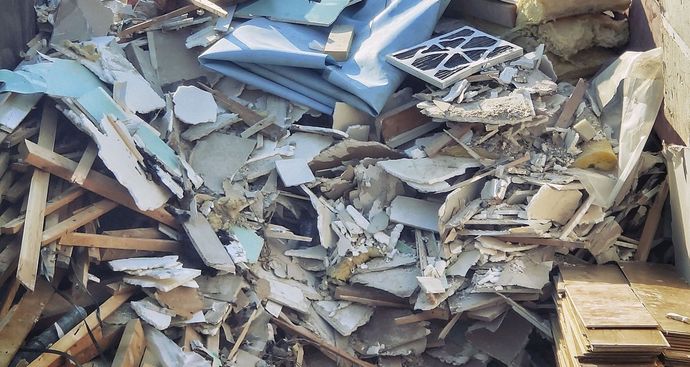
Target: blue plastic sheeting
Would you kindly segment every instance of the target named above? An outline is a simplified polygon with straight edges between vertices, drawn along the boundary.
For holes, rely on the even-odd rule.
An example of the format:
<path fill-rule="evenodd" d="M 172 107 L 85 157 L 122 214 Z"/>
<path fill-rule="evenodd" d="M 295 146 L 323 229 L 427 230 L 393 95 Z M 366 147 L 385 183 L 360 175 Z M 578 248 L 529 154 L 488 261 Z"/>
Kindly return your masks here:
<path fill-rule="evenodd" d="M 242 24 L 231 34 L 216 43 L 199 57 L 201 64 L 208 68 L 268 92 L 327 114 L 332 114 L 336 102 L 340 101 L 373 115 L 378 114 L 391 94 L 398 88 L 406 74 L 384 61 L 387 54 L 413 46 L 430 38 L 438 18 L 447 4 L 447 0 L 370 0 L 346 8 L 333 25 L 346 24 L 354 26 L 355 34 L 349 59 L 340 64 L 322 52 L 313 50 L 308 46 L 315 41 L 325 46 L 330 29 L 326 28 L 278 22 L 262 18 L 252 19 Z"/>

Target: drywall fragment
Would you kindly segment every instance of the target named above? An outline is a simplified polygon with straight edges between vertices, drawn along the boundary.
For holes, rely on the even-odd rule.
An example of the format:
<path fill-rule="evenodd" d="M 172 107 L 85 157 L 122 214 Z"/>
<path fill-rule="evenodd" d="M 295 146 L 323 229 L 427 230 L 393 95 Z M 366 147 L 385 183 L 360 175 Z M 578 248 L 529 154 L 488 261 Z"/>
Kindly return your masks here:
<path fill-rule="evenodd" d="M 531 289 L 541 290 L 546 284 L 550 282 L 549 277 L 549 273 L 553 266 L 553 262 L 549 261 L 539 262 L 537 263 L 526 257 L 518 258 L 506 263 L 498 279 L 495 284 L 503 286 L 516 286 Z"/>
<path fill-rule="evenodd" d="M 223 189 L 222 184 L 224 180 L 232 178 L 246 162 L 249 156 L 253 151 L 256 144 L 255 140 L 244 139 L 237 136 L 226 134 L 216 132 L 199 141 L 191 152 L 190 163 L 196 173 L 197 173 L 203 178 L 205 186 L 217 193 L 222 193 Z M 232 157 L 232 159 L 227 159 L 227 157 Z"/>
<path fill-rule="evenodd" d="M 573 129 L 586 141 L 592 140 L 597 134 L 597 132 L 594 127 L 588 119 L 584 118 L 579 121 L 573 125 Z"/>
<path fill-rule="evenodd" d="M 410 159 L 386 160 L 379 161 L 376 165 L 382 168 L 389 174 L 404 181 L 422 185 L 427 185 L 436 184 L 461 175 L 466 173 L 467 169 L 480 167 L 481 165 L 477 160 L 469 158 L 459 158 L 440 155 L 432 158 Z"/>
<path fill-rule="evenodd" d="M 235 266 L 230 256 L 216 234 L 206 218 L 202 215 L 198 213 L 191 213 L 190 218 L 182 223 L 183 227 L 194 247 L 204 263 L 208 266 L 221 271 L 234 273 Z"/>
<path fill-rule="evenodd" d="M 185 40 L 192 32 L 186 29 L 182 29 L 174 32 L 164 32 L 160 30 L 152 31 L 147 32 L 147 37 L 150 57 L 152 66 L 156 72 L 160 86 L 163 87 L 185 80 L 192 80 L 204 77 L 209 80 L 212 72 L 203 68 L 198 61 L 198 52 L 185 48 Z"/>
<path fill-rule="evenodd" d="M 308 313 L 310 308 L 310 301 L 305 296 L 301 289 L 285 282 L 275 279 L 269 279 L 268 280 L 270 284 L 270 293 L 268 297 L 270 300 L 304 314 Z"/>
<path fill-rule="evenodd" d="M 139 301 L 133 301 L 129 304 L 139 317 L 149 324 L 160 330 L 165 330 L 171 325 L 172 317 L 171 312 L 160 307 L 148 299 L 146 299 Z"/>
<path fill-rule="evenodd" d="M 178 256 L 174 255 L 169 256 L 159 257 L 147 257 L 113 260 L 108 263 L 110 267 L 113 271 L 142 270 L 144 269 L 167 268 L 172 268 L 179 265 Z"/>
<path fill-rule="evenodd" d="M 165 107 L 165 101 L 154 91 L 146 80 L 133 69 L 132 73 L 122 73 L 118 78 L 113 85 L 113 97 L 116 102 L 130 111 L 137 113 L 148 113 Z"/>
<path fill-rule="evenodd" d="M 313 207 L 317 214 L 317 226 L 319 233 L 320 245 L 328 249 L 335 245 L 335 239 L 334 241 L 335 234 L 331 227 L 331 224 L 335 217 L 334 213 L 329 208 L 323 201 L 304 185 L 300 185 L 300 187 L 308 196 Z"/>
<path fill-rule="evenodd" d="M 547 185 L 543 185 L 539 190 L 535 196 L 531 199 L 527 207 L 527 213 L 528 219 L 550 220 L 560 224 L 565 225 L 578 208 L 583 194 L 578 190 L 564 190 L 560 191 L 552 188 Z"/>
<path fill-rule="evenodd" d="M 312 182 L 316 179 L 308 165 L 306 160 L 302 159 L 283 159 L 275 162 L 278 173 L 285 187 L 291 187 Z"/>
<path fill-rule="evenodd" d="M 199 294 L 197 289 L 185 287 L 178 287 L 168 292 L 161 292 L 159 291 L 154 294 L 155 299 L 162 305 L 168 308 L 176 314 L 185 318 L 189 318 L 200 311 L 202 311 L 204 307 L 202 298 Z"/>
<path fill-rule="evenodd" d="M 582 153 L 577 158 L 573 164 L 574 167 L 585 169 L 590 168 L 595 168 L 604 171 L 612 171 L 617 167 L 618 159 L 609 141 L 604 139 L 605 140 L 591 141 L 585 144 L 582 149 Z"/>
<path fill-rule="evenodd" d="M 313 304 L 314 309 L 322 317 L 342 335 L 347 336 L 351 335 L 358 328 L 367 323 L 374 312 L 374 309 L 363 305 L 348 302 L 330 301 L 318 301 Z"/>
<path fill-rule="evenodd" d="M 411 296 L 418 287 L 417 276 L 421 275 L 418 267 L 399 267 L 383 271 L 357 274 L 350 278 L 351 283 L 362 284 L 374 288 L 380 289 L 393 294 L 397 296 L 406 298 Z"/>
<path fill-rule="evenodd" d="M 306 133 L 302 132 L 294 132 L 287 138 L 281 142 L 295 147 L 293 158 L 300 159 L 304 159 L 309 162 L 320 153 L 320 152 L 329 147 L 333 144 L 333 138 L 319 134 Z"/>
<path fill-rule="evenodd" d="M 510 84 L 513 80 L 513 78 L 517 75 L 518 71 L 518 69 L 513 67 L 505 67 L 501 72 L 499 75 L 499 81 L 504 84 Z"/>
<path fill-rule="evenodd" d="M 197 124 L 190 127 L 181 134 L 182 138 L 188 141 L 196 141 L 216 131 L 224 129 L 240 121 L 241 120 L 237 114 L 231 113 L 224 113 L 218 115 L 215 122 Z"/>
<path fill-rule="evenodd" d="M 497 178 L 487 182 L 482 189 L 481 194 L 481 198 L 487 201 L 491 204 L 498 204 L 502 202 L 505 197 L 508 188 L 510 184 L 510 181 L 503 179 Z"/>
<path fill-rule="evenodd" d="M 530 97 L 519 93 L 514 93 L 508 96 L 484 99 L 479 101 L 452 105 L 448 104 L 444 106 L 439 105 L 438 101 L 430 102 L 420 102 L 418 106 L 423 114 L 435 118 L 458 122 L 475 122 L 493 125 L 517 124 L 521 122 L 530 121 L 535 115 L 535 110 Z"/>
<path fill-rule="evenodd" d="M 441 293 L 445 293 L 446 289 L 443 282 L 440 278 L 424 276 L 420 276 L 416 278 L 421 288 L 422 292 L 436 294 Z"/>
<path fill-rule="evenodd" d="M 478 262 L 481 256 L 480 251 L 476 250 L 471 250 L 469 251 L 464 251 L 458 255 L 457 259 L 446 269 L 446 275 L 451 276 L 460 276 L 464 277 L 473 265 L 474 265 Z"/>
<path fill-rule="evenodd" d="M 398 196 L 393 201 L 391 205 L 391 214 L 390 221 L 408 226 L 434 232 L 438 232 L 438 213 L 442 204 L 403 196 Z"/>
<path fill-rule="evenodd" d="M 505 317 L 497 319 L 488 323 L 478 323 L 469 327 L 465 335 L 468 341 L 479 350 L 504 363 L 509 366 L 514 366 L 521 365 L 519 357 L 524 350 L 533 327 L 530 323 L 513 311 L 509 311 Z"/>
<path fill-rule="evenodd" d="M 8 133 L 12 133 L 33 109 L 41 98 L 42 94 L 38 93 L 32 94 L 24 94 L 12 93 L 10 92 L 0 96 L 0 129 Z"/>
<path fill-rule="evenodd" d="M 264 245 L 264 240 L 262 236 L 257 235 L 255 231 L 243 227 L 235 226 L 231 228 L 232 234 L 236 237 L 243 248 L 249 263 L 253 263 L 257 262 L 261 253 L 262 249 Z"/>
<path fill-rule="evenodd" d="M 89 40 L 94 37 L 107 35 L 110 31 L 110 27 L 115 20 L 115 16 L 112 10 L 104 4 L 100 2 L 94 2 L 86 0 L 65 0 L 59 2 L 58 10 L 53 23 L 53 31 L 50 43 L 59 45 L 66 41 L 82 41 Z"/>
<path fill-rule="evenodd" d="M 218 107 L 212 94 L 206 91 L 200 89 L 194 86 L 179 86 L 173 96 L 175 116 L 183 122 L 194 125 L 207 122 L 215 122 L 217 114 Z"/>
<path fill-rule="evenodd" d="M 420 354 L 426 349 L 426 336 L 431 332 L 425 327 L 428 324 L 424 322 L 419 322 L 402 325 L 397 325 L 394 319 L 412 315 L 409 310 L 405 310 L 386 308 L 377 308 L 370 320 L 367 324 L 359 328 L 351 337 L 351 345 L 358 352 L 364 355 L 397 355 Z M 417 341 L 422 341 L 421 345 L 416 344 Z"/>
<path fill-rule="evenodd" d="M 197 286 L 193 280 L 201 274 L 201 271 L 197 269 L 177 269 L 173 278 L 161 279 L 145 276 L 132 276 L 128 275 L 123 277 L 123 281 L 128 284 L 136 285 L 147 288 L 155 288 L 164 292 L 168 292 L 180 286 Z"/>

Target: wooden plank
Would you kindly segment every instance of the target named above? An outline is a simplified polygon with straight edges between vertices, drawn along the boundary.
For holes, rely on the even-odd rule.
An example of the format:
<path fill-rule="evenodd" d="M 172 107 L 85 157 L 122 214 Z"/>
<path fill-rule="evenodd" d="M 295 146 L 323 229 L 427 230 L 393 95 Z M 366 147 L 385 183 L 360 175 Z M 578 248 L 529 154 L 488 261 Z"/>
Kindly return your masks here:
<path fill-rule="evenodd" d="M 83 337 L 66 352 L 80 363 L 84 364 L 99 356 L 99 352 L 93 342 L 90 336 L 88 335 Z M 108 350 L 120 338 L 125 327 L 121 325 L 114 326 L 116 325 L 105 324 L 103 328 L 97 327 L 92 330 L 99 347 L 103 350 Z M 62 360 L 58 360 L 49 365 L 49 367 L 66 367 L 72 365 L 65 365 Z"/>
<path fill-rule="evenodd" d="M 69 181 L 78 185 L 82 185 L 87 176 L 90 171 L 93 164 L 98 155 L 98 149 L 95 143 L 93 141 L 89 143 L 80 160 L 77 167 L 73 173 Z"/>
<path fill-rule="evenodd" d="M 136 228 L 117 230 L 113 230 L 103 231 L 103 234 L 112 236 L 130 238 L 157 239 L 168 239 L 165 235 L 156 228 L 150 227 L 146 227 L 144 228 Z"/>
<path fill-rule="evenodd" d="M 126 188 L 113 179 L 93 170 L 89 174 L 81 187 L 147 216 L 162 223 L 175 228 L 180 228 L 174 217 L 163 208 L 150 211 L 139 210 Z M 54 152 L 45 149 L 29 141 L 25 141 L 26 148 L 22 157 L 25 162 L 48 172 L 65 180 L 69 180 L 79 164 Z"/>
<path fill-rule="evenodd" d="M 562 111 L 556 123 L 555 122 L 555 127 L 562 128 L 566 128 L 570 126 L 572 122 L 573 116 L 584 97 L 587 87 L 587 82 L 583 79 L 579 79 L 579 80 L 569 99 L 565 103 L 563 106 Z"/>
<path fill-rule="evenodd" d="M 377 134 L 381 136 L 383 140 L 386 144 L 396 137 L 408 131 L 426 124 L 430 122 L 431 118 L 422 114 L 417 106 L 418 101 L 411 101 L 411 102 L 391 110 L 383 114 L 376 119 L 375 124 L 377 130 Z"/>
<path fill-rule="evenodd" d="M 344 24 L 339 24 L 332 27 L 327 40 L 324 50 L 325 53 L 333 57 L 337 61 L 343 61 L 347 60 L 354 37 L 354 28 L 352 25 Z"/>
<path fill-rule="evenodd" d="M 187 0 L 194 5 L 211 13 L 220 17 L 224 17 L 228 16 L 228 12 L 221 7 L 209 0 Z"/>
<path fill-rule="evenodd" d="M 104 199 L 85 208 L 72 216 L 45 230 L 42 236 L 41 243 L 45 245 L 58 239 L 62 236 L 77 229 L 107 213 L 117 207 L 118 204 L 109 200 Z"/>
<path fill-rule="evenodd" d="M 116 353 L 111 366 L 116 367 L 139 367 L 145 351 L 146 341 L 143 328 L 140 320 L 138 318 L 129 321 L 126 326 Z"/>
<path fill-rule="evenodd" d="M 190 4 L 168 13 L 147 20 L 137 24 L 122 31 L 118 33 L 118 37 L 122 39 L 128 38 L 134 34 L 142 32 L 151 27 L 155 25 L 165 21 L 169 19 L 177 17 L 198 9 L 197 5 Z"/>
<path fill-rule="evenodd" d="M 0 309 L 0 319 L 4 318 L 8 314 L 10 309 L 14 302 L 14 300 L 21 284 L 16 278 L 13 279 L 8 288 L 3 296 L 5 297 L 3 301 L 2 306 Z"/>
<path fill-rule="evenodd" d="M 669 191 L 668 181 L 664 180 L 652 206 L 648 212 L 638 246 L 633 260 L 646 262 L 652 247 L 653 241 L 660 223 L 662 211 L 668 197 Z"/>
<path fill-rule="evenodd" d="M 77 186 L 72 186 L 67 190 L 48 201 L 45 208 L 45 216 L 49 215 L 69 204 L 86 193 L 86 191 Z M 22 230 L 25 222 L 25 217 L 24 215 L 17 217 L 15 213 L 14 219 L 4 223 L 0 229 L 3 234 L 15 234 Z"/>
<path fill-rule="evenodd" d="M 41 238 L 44 228 L 45 212 L 50 176 L 48 172 L 35 169 L 32 174 L 22 236 L 21 249 L 17 272 L 17 279 L 27 288 L 33 291 L 37 275 L 41 243 Z M 51 103 L 45 103 L 44 105 L 40 131 L 37 145 L 49 151 L 53 151 L 57 130 L 57 111 Z"/>
<path fill-rule="evenodd" d="M 12 274 L 16 271 L 17 267 L 17 261 L 19 256 L 20 248 L 19 244 L 14 240 L 10 243 L 0 252 L 0 286 L 6 282 Z"/>
<path fill-rule="evenodd" d="M 19 302 L 10 320 L 0 331 L 0 366 L 9 366 L 12 359 L 24 342 L 29 333 L 39 318 L 46 304 L 54 293 L 53 289 L 47 281 L 41 279 L 36 282 L 35 291 L 26 293 Z"/>
<path fill-rule="evenodd" d="M 172 240 L 123 237 L 84 233 L 71 232 L 64 235 L 59 239 L 59 244 L 64 245 L 94 248 L 101 248 L 127 250 L 137 250 L 159 252 L 179 253 L 182 249 L 182 243 Z"/>
<path fill-rule="evenodd" d="M 66 351 L 81 339 L 88 335 L 87 324 L 92 330 L 99 325 L 96 310 L 86 317 L 84 321 L 80 323 L 68 332 L 50 347 L 51 349 L 62 352 Z M 130 298 L 136 291 L 132 288 L 127 288 L 121 292 L 112 296 L 99 306 L 100 316 L 101 319 L 105 319 Z M 43 353 L 36 359 L 27 366 L 32 367 L 46 367 L 62 357 L 55 354 Z"/>
<path fill-rule="evenodd" d="M 32 171 L 26 173 L 13 183 L 11 187 L 7 191 L 4 196 L 8 201 L 15 204 L 21 201 L 29 190 L 31 186 L 33 169 Z"/>

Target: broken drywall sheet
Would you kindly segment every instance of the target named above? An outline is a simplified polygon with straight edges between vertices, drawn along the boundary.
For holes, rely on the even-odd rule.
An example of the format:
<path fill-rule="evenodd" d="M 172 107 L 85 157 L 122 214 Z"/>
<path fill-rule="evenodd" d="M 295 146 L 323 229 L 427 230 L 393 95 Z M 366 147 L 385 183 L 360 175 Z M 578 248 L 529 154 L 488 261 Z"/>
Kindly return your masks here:
<path fill-rule="evenodd" d="M 133 137 L 135 144 L 148 155 L 153 158 L 164 167 L 167 172 L 177 177 L 182 177 L 183 166 L 179 158 L 173 149 L 163 141 L 154 132 L 151 127 L 145 124 L 140 124 L 134 131 Z"/>
<path fill-rule="evenodd" d="M 420 102 L 418 106 L 423 114 L 434 118 L 458 122 L 473 122 L 482 123 L 490 125 L 512 125 L 532 120 L 536 114 L 532 100 L 528 93 L 517 91 L 507 96 L 492 98 L 488 98 L 477 101 L 458 104 L 451 104 L 437 100 Z"/>
<path fill-rule="evenodd" d="M 342 165 L 344 161 L 355 160 L 360 160 L 366 158 L 380 158 L 397 159 L 405 157 L 402 154 L 381 143 L 371 141 L 367 142 L 363 142 L 349 139 L 346 139 L 324 150 L 315 157 L 309 164 L 312 169 L 319 170 L 336 167 Z"/>
<path fill-rule="evenodd" d="M 296 132 L 280 142 L 289 145 L 293 145 L 295 148 L 293 158 L 298 159 L 303 159 L 309 162 L 320 153 L 320 152 L 329 147 L 333 144 L 333 138 L 324 135 L 300 132 Z"/>
<path fill-rule="evenodd" d="M 77 98 L 95 89 L 106 86 L 93 73 L 76 61 L 46 57 L 46 61 L 34 64 L 21 65 L 15 71 L 5 70 L 0 70 L 0 82 L 5 82 L 0 89 L 0 93 L 9 91 L 24 94 L 44 93 L 52 96 Z"/>
<path fill-rule="evenodd" d="M 393 222 L 416 228 L 434 232 L 439 232 L 438 215 L 440 208 L 442 204 L 424 200 L 401 196 L 397 196 L 391 204 L 391 213 L 390 220 Z"/>
<path fill-rule="evenodd" d="M 83 41 L 88 40 L 94 37 L 107 35 L 110 31 L 111 26 L 115 20 L 115 14 L 111 9 L 101 2 L 97 2 L 86 0 L 61 0 L 53 25 L 53 31 L 51 39 L 51 44 L 60 45 L 65 41 Z"/>
<path fill-rule="evenodd" d="M 278 174 L 286 187 L 291 187 L 312 182 L 316 179 L 308 165 L 306 160 L 302 159 L 283 159 L 275 162 L 276 167 Z"/>
<path fill-rule="evenodd" d="M 559 224 L 564 225 L 568 222 L 578 208 L 583 194 L 578 190 L 558 190 L 544 184 L 539 190 L 531 199 L 527 207 L 527 215 L 528 219 L 545 220 L 553 221 Z"/>
<path fill-rule="evenodd" d="M 377 162 L 377 165 L 382 168 L 389 174 L 406 182 L 423 185 L 433 185 L 464 174 L 468 169 L 482 166 L 477 160 L 469 158 L 460 158 L 445 156 L 437 156 L 432 158 L 385 160 Z"/>
<path fill-rule="evenodd" d="M 238 136 L 220 133 L 216 132 L 199 141 L 191 152 L 190 163 L 195 172 L 203 178 L 205 186 L 215 192 L 219 193 L 223 193 L 223 181 L 227 179 L 231 179 L 245 163 L 252 152 L 256 144 L 255 140 L 244 139 Z M 227 158 L 232 156 L 232 160 Z"/>
<path fill-rule="evenodd" d="M 418 288 L 417 277 L 422 275 L 417 267 L 398 267 L 391 269 L 378 272 L 362 273 L 353 275 L 350 279 L 351 283 L 362 284 L 374 288 L 380 289 L 400 297 L 410 297 Z"/>
<path fill-rule="evenodd" d="M 257 262 L 264 244 L 264 240 L 261 236 L 257 235 L 255 231 L 242 227 L 236 226 L 231 229 L 232 233 L 242 246 L 248 262 L 253 263 Z"/>
<path fill-rule="evenodd" d="M 194 86 L 179 86 L 173 95 L 174 109 L 175 116 L 181 121 L 191 125 L 195 125 L 203 123 L 215 122 L 216 120 L 218 107 L 212 94 L 206 91 L 200 89 Z"/>
<path fill-rule="evenodd" d="M 374 311 L 374 309 L 363 305 L 349 302 L 329 301 L 318 301 L 313 304 L 314 308 L 318 314 L 322 317 L 342 335 L 347 336 L 351 335 L 355 330 L 368 322 Z"/>

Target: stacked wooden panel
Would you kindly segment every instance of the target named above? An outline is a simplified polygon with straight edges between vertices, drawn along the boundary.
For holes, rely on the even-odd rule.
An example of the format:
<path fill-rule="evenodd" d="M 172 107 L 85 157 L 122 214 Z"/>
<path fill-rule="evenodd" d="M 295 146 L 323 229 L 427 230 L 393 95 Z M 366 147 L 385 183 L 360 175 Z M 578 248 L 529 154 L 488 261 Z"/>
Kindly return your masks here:
<path fill-rule="evenodd" d="M 688 316 L 690 315 L 690 286 L 682 280 L 679 274 L 671 266 L 647 263 L 625 263 L 620 265 L 632 289 L 659 325 L 670 346 L 664 353 L 665 366 L 690 366 L 690 324 L 668 318 L 666 314 L 673 313 Z"/>
<path fill-rule="evenodd" d="M 631 366 L 655 366 L 658 362 L 658 356 L 668 348 L 669 344 L 659 329 L 659 324 L 639 300 L 616 265 L 586 266 L 561 267 L 561 276 L 558 282 L 559 295 L 557 300 L 558 320 L 554 324 L 557 353 L 559 366 L 618 365 L 623 364 Z"/>

